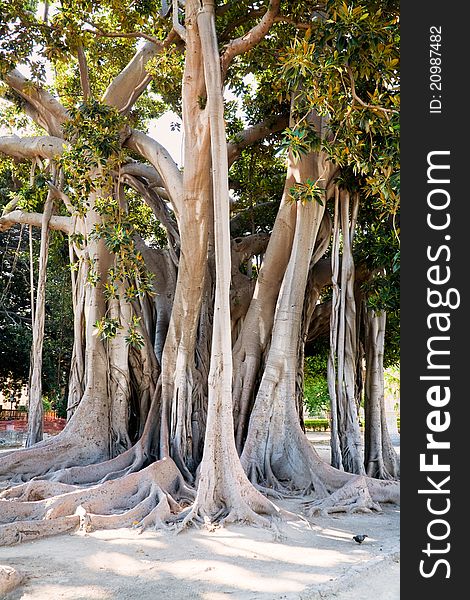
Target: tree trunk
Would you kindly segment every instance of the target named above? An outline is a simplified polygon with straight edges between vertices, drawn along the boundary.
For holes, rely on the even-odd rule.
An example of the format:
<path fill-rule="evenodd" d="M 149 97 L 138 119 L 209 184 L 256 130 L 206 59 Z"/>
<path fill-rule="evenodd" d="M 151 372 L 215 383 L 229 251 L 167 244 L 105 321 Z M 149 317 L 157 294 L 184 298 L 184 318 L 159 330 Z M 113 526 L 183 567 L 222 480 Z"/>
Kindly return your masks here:
<path fill-rule="evenodd" d="M 356 400 L 356 386 L 355 382 L 356 372 L 357 336 L 356 311 L 354 292 L 354 264 L 352 254 L 352 243 L 358 207 L 357 197 L 354 198 L 352 212 L 350 217 L 350 197 L 348 191 L 340 191 L 335 206 L 338 215 L 335 219 L 335 235 L 332 254 L 333 288 L 332 308 L 330 326 L 330 354 L 328 370 L 329 389 L 331 400 L 331 426 L 332 464 L 337 468 L 342 468 L 351 473 L 364 474 L 361 437 Z M 339 263 L 339 231 L 339 227 L 342 235 L 341 274 L 340 283 L 338 287 Z"/>
<path fill-rule="evenodd" d="M 384 378 L 383 359 L 386 317 L 385 311 L 379 313 L 367 308 L 364 312 L 366 353 L 365 407 L 365 457 L 364 462 L 367 475 L 381 479 L 399 479 L 399 460 L 391 441 L 386 422 L 384 399 Z"/>
<path fill-rule="evenodd" d="M 312 481 L 310 468 L 305 469 L 306 460 L 298 456 L 303 453 L 302 444 L 307 441 L 301 429 L 296 408 L 296 388 L 298 349 L 298 341 L 300 337 L 304 296 L 312 253 L 325 208 L 323 203 L 312 201 L 304 205 L 299 202 L 296 207 L 296 226 L 291 254 L 277 303 L 270 347 L 267 357 L 263 375 L 249 423 L 248 434 L 241 460 L 252 482 L 279 489 L 291 486 L 301 489 L 309 487 Z M 292 164 L 292 169 L 303 182 L 308 177 L 314 181 L 328 181 L 329 168 L 323 155 L 309 155 L 301 157 L 299 164 Z"/>
<path fill-rule="evenodd" d="M 201 107 L 201 98 L 206 97 L 202 57 L 201 42 L 197 25 L 197 15 L 200 5 L 194 0 L 186 2 L 187 37 L 186 42 L 186 56 L 182 95 L 183 103 L 184 148 L 183 209 L 178 219 L 181 242 L 178 273 L 174 300 L 168 332 L 162 356 L 162 414 L 160 440 L 160 456 L 171 456 L 188 480 L 192 480 L 197 465 L 193 457 L 192 420 L 194 405 L 195 382 L 199 379 L 196 363 L 197 332 L 203 296 L 206 288 L 206 268 L 211 215 L 210 136 L 207 111 Z"/>
<path fill-rule="evenodd" d="M 28 411 L 28 430 L 26 442 L 26 447 L 30 447 L 43 439 L 43 423 L 44 413 L 42 399 L 42 362 L 45 316 L 45 293 L 47 270 L 49 239 L 49 223 L 53 208 L 52 194 L 49 192 L 45 204 L 41 227 L 41 240 L 39 258 L 39 264 L 36 305 L 33 323 L 33 338 L 32 342 L 29 392 Z"/>
<path fill-rule="evenodd" d="M 263 518 L 256 513 L 275 513 L 274 507 L 258 492 L 251 486 L 240 464 L 235 444 L 231 397 L 232 387 L 232 352 L 230 310 L 231 249 L 229 222 L 229 201 L 227 149 L 224 118 L 224 109 L 215 23 L 214 5 L 206 2 L 198 16 L 198 23 L 201 35 L 206 85 L 208 97 L 207 105 L 210 125 L 214 208 L 214 227 L 216 284 L 211 357 L 209 379 L 207 422 L 203 457 L 201 463 L 195 504 L 186 521 L 200 517 L 213 520 L 223 516 L 225 521 L 248 520 L 263 523 Z"/>

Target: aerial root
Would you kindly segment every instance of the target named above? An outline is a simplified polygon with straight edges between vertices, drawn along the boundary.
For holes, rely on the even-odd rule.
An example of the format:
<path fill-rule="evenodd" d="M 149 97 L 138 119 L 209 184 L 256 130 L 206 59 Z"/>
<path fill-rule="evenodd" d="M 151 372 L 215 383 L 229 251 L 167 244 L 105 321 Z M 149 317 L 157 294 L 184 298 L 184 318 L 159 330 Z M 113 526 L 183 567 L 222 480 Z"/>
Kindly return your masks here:
<path fill-rule="evenodd" d="M 327 497 L 310 502 L 304 504 L 308 516 L 321 515 L 325 515 L 340 512 L 352 513 L 357 512 L 382 512 L 380 505 L 373 501 L 365 477 L 357 477 Z"/>

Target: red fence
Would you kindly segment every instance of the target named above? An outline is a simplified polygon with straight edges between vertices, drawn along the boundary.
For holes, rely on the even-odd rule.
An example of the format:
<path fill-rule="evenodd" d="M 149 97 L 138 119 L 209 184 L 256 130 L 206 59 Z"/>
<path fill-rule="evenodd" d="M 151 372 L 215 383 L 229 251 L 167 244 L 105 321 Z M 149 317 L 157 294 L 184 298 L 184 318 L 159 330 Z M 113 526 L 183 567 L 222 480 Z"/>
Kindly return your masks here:
<path fill-rule="evenodd" d="M 14 431 L 23 432 L 27 431 L 28 419 L 28 413 L 25 411 L 2 409 L 0 412 L 0 431 Z M 44 432 L 51 435 L 57 434 L 65 427 L 66 421 L 64 418 L 59 418 L 55 412 L 56 411 L 49 411 L 44 414 Z"/>

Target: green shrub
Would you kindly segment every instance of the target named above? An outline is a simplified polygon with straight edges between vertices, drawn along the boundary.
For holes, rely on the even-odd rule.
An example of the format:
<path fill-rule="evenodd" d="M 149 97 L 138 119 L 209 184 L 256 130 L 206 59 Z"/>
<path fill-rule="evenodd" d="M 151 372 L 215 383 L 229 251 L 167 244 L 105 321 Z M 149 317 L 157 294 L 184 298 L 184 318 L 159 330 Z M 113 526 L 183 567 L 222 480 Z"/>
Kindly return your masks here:
<path fill-rule="evenodd" d="M 47 412 L 52 410 L 52 403 L 50 399 L 46 396 L 43 396 L 42 399 L 43 408 L 44 412 Z"/>
<path fill-rule="evenodd" d="M 329 430 L 330 424 L 328 419 L 304 419 L 304 423 L 306 430 L 311 431 L 324 431 Z"/>
<path fill-rule="evenodd" d="M 304 398 L 305 404 L 308 410 L 309 414 L 318 415 L 329 409 L 330 405 L 330 401 L 326 376 L 326 372 L 327 354 L 323 353 L 313 356 L 309 356 L 305 358 L 304 367 Z"/>

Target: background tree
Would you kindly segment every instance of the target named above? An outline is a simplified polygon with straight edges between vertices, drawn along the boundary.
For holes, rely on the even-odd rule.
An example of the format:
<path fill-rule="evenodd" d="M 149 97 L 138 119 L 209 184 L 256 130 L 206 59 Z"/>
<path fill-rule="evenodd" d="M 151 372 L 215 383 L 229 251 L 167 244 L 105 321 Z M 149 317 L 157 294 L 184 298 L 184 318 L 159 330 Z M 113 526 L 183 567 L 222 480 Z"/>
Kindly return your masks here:
<path fill-rule="evenodd" d="M 3 393 L 7 396 L 9 390 L 13 390 L 18 401 L 23 387 L 28 383 L 32 335 L 31 328 L 31 299 L 29 226 L 22 225 L 13 227 L 0 235 L 0 242 L 2 249 L 2 261 L 0 291 L 1 364 L 0 377 Z M 62 233 L 52 231 L 51 236 L 46 291 L 46 315 L 42 366 L 43 376 L 43 393 L 62 416 L 66 417 L 66 390 L 70 367 L 70 358 L 73 339 L 73 320 L 71 300 L 70 270 L 68 264 L 68 244 Z M 11 161 L 2 161 L 2 182 L 0 196 L 0 205 L 2 212 L 8 204 L 17 200 L 17 189 L 30 190 L 27 184 L 30 175 L 20 164 L 12 165 Z M 33 229 L 31 242 L 34 277 L 37 281 L 37 262 L 39 247 L 37 230 Z"/>

